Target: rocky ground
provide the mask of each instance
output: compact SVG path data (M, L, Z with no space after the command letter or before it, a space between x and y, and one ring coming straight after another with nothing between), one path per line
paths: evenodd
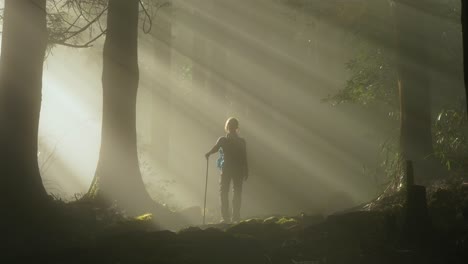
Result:
M36 224L29 231L26 227L20 236L16 231L4 236L3 256L7 261L2 263L169 263L254 263L277 264L281 263L296 264L341 263L345 264L360 263L468 263L468 187L461 185L441 186L428 189L427 199L430 224L416 233L408 231L404 222L405 216L404 195L397 193L381 198L362 208L325 217L318 215L303 215L292 217L272 217L264 219L249 219L236 224L217 224L183 228L176 232L162 230L155 223L156 215L146 215L136 218L125 218L111 211L97 211L83 205L75 204L67 204L60 210L66 212L68 220L53 224L54 228L36 232L41 227Z

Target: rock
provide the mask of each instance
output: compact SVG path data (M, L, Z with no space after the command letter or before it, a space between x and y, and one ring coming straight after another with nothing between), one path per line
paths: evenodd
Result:
M307 227L323 223L325 220L324 216L322 215L308 215L304 213L301 213L301 224L303 228L307 228Z
M294 218L292 218L284 217L280 219L275 223L277 224L284 228L289 228L293 226L296 226L300 223Z
M265 223L259 219L249 219L251 220L244 221L238 224L232 226L227 229L226 232L231 234L240 235L248 235L267 244L276 244L280 245L290 234L287 230L276 223Z
M275 223L280 219L277 217L274 216L266 218L263 222L265 224L270 224Z
M432 224L434 228L447 230L455 225L457 212L456 207L456 200L453 192L445 189L438 189L430 196L428 205L429 207L429 212L431 219Z
M348 258L352 259L357 258L362 254L369 254L380 251L385 245L387 235L385 214L377 212L358 211L339 215L332 215L328 217L324 225L325 225L327 232L327 250L331 250L326 253L330 258L340 258L335 260L337 261L344 260Z
M232 237L231 235L216 228L208 228L204 230L198 227L191 227L183 229L182 230L178 232L178 236L184 239L192 240L196 241L209 240L224 240Z

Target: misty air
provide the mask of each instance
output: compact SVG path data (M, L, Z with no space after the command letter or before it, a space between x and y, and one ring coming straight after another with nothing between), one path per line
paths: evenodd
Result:
M1 263L142 263L313 264L396 263L468 263L468 0L0 0L0 210Z

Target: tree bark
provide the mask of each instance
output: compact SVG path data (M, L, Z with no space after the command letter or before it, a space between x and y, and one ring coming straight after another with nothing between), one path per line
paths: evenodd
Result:
M206 41L203 37L198 35L197 32L194 32L193 37L193 44L192 48L193 58L193 70L192 76L193 82L195 86L198 90L205 90L207 83L207 76L205 68L206 62Z
M136 104L139 79L138 56L138 30L139 0L109 0L107 23L107 32L103 54L103 72L102 76L103 94L103 111L101 145L99 159L94 179L87 196L109 204L114 203L129 214L134 215L150 211L155 206L144 185L139 166L137 150L136 117Z
M409 160L413 161L416 178L416 181L423 181L434 176L436 163L433 156L433 151L431 127L431 109L429 83L429 72L430 63L429 59L430 55L426 47L428 41L429 33L427 25L424 20L420 15L418 5L422 6L425 1L418 1L401 0L396 1L395 12L396 18L397 52L398 85L400 97L400 148L403 160Z
M461 9L461 20L463 37L463 52L464 74L464 80L465 86L466 100L467 110L468 108L468 31L468 1L466 0L462 0L461 3L462 8Z
M46 20L46 0L6 0L4 11L2 41L0 65L0 154L1 187L0 194L0 201L8 206L8 211L12 210L20 212L25 209L30 210L39 210L47 200L47 194L42 182L37 160L38 144L38 131L41 105L43 65L47 44L48 35Z

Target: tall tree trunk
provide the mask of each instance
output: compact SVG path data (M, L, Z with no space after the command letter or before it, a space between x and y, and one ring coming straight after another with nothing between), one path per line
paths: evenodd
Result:
M420 182L424 181L434 176L437 170L433 170L437 165L433 155L433 151L431 127L431 109L429 85L429 75L428 70L430 63L428 59L430 55L426 47L429 34L425 20L422 15L424 12L421 8L425 1L398 0L395 7L397 42L397 53L398 83L400 98L400 109L401 113L400 128L400 146L403 159L413 161L416 178Z
M198 32L193 32L192 52L193 56L193 68L192 79L195 86L197 90L201 90L204 91L206 86L207 78L206 74L206 70L204 69L206 57L206 41L203 37L198 35Z
M5 0L0 66L0 168L1 178L0 201L8 206L8 211L13 210L21 212L25 209L38 210L47 200L47 195L41 179L37 158L38 144L38 131L41 103L43 63L47 46L48 34L46 20L46 0Z
M102 76L103 92L103 111L101 145L99 159L93 183L88 193L88 197L111 203L116 203L118 207L125 210L129 214L133 215L146 212L156 205L152 200L145 188L140 171L137 150L136 119L136 104L139 79L138 56L137 52L138 40L138 30L139 0L109 0L108 6L107 31L103 54L103 72Z
M466 0L462 0L461 3L462 8L461 9L461 19L463 38L463 50L464 74L464 78L466 97L466 104L468 109L468 1Z

